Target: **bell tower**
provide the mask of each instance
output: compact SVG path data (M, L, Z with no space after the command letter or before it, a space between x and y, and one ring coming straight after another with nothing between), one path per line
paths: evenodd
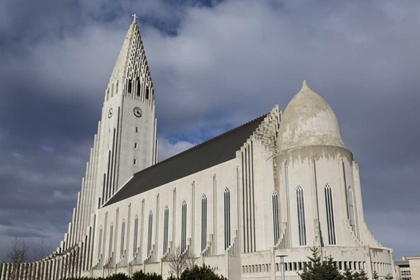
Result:
M155 98L153 84L140 34L139 28L136 22L136 15L133 15L133 21L129 28L105 92L105 98L98 133L100 139L98 161L96 196L100 198L100 205L104 204L135 173L157 163L157 152L155 106Z
M155 100L154 88L135 14L134 19L130 25L109 81L106 87L101 119L98 124L98 130L94 137L94 142L86 168L86 174L82 181L82 187L78 196L77 205L74 209L72 221L69 226L69 231L65 238L65 246L68 247L78 243L85 235L90 227L94 226L94 216L97 209L101 207L137 172L149 167L157 162L158 148L156 137Z

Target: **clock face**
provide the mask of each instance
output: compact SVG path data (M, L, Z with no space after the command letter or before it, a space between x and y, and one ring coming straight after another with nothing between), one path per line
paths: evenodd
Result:
M108 118L111 118L113 114L113 110L114 109L110 108L108 114Z
M140 118L142 115L142 111L139 107L135 107L133 110L134 115L138 118Z

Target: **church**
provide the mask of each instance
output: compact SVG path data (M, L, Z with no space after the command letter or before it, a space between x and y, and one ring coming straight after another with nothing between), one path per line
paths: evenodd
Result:
M136 18L130 25L105 92L102 114L94 140L82 185L68 230L57 250L46 259L21 265L18 270L23 279L58 279L71 275L101 277L120 272L129 275L139 270L160 274L165 279L173 273L168 263L169 256L177 250L193 258L198 265L207 264L218 274L231 279L280 279L283 271L286 279L299 279L298 273L303 271L313 247L318 247L323 257L333 257L336 266L341 270L365 271L371 280L375 270L381 278L388 274L394 275L393 250L381 245L370 232L364 219L359 168L351 152L344 145L336 116L327 102L304 82L302 86L282 112L277 104L264 115L163 161L158 162L157 121L155 117L155 92ZM0 280L8 279L11 264L0 264Z

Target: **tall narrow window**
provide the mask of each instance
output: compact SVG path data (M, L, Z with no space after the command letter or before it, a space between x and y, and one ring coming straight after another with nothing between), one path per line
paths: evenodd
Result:
M333 200L331 187L328 183L325 187L325 197L326 209L327 219L328 235L329 245L336 245L335 228L334 220L333 205Z
M201 225L201 251L202 251L206 248L207 242L207 198L203 193L202 199L202 203L201 208L202 212Z
M187 205L186 201L183 201L182 206L182 212L181 231L181 250L183 253L186 248L186 240L187 222Z
M98 248L98 259L99 259L101 254L102 248L102 236L103 230L101 227L99 233Z
M146 86L146 99L149 99L149 86Z
M272 195L272 202L273 220L273 230L274 240L274 244L275 246L278 242L280 237L279 228L279 219L278 200L278 196L276 192L275 191Z
M225 188L224 195L224 221L225 241L225 250L230 246L231 240L231 235L230 212L230 192L228 188Z
M124 250L125 236L125 220L123 220L121 227L121 237L120 252L120 256L121 258L124 254Z
M134 233L133 248L133 257L134 257L137 251L137 247L138 233L138 217L136 216L134 220L134 231L133 235Z
M113 236L113 226L111 223L110 229L109 242L109 246L108 255L110 258L112 254L112 250Z
M129 80L128 81L128 93L131 93L132 91L132 83L131 79Z
M355 215L354 208L353 193L352 188L350 185L348 188L347 198L348 200L348 212L350 224L354 232L355 228Z
M302 246L306 246L306 230L305 217L304 198L304 194L303 190L301 186L296 187L297 207L298 224L299 236L299 245Z
M163 254L165 254L167 252L168 248L168 236L169 218L169 210L168 206L165 206L164 215L164 229L163 246Z
M140 96L140 82L138 76L136 79L136 90L137 96Z
M116 95L118 93L119 83L118 79L117 81L116 86Z
M148 256L151 252L152 240L152 233L153 219L153 215L152 211L149 212L148 225L148 233L147 250L147 254Z

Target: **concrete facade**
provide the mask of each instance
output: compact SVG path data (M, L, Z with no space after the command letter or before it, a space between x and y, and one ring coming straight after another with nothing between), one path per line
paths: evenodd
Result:
M278 255L285 255L285 275L287 279L299 279L298 275L308 263L311 247L319 247L324 257L332 256L339 269L365 270L371 280L374 270L382 277L389 273L395 275L392 249L383 247L372 235L364 220L359 168L351 153L344 145L336 116L327 102L305 84L282 113L277 105L263 117L236 150L232 158L221 160L215 164L151 187L133 186L139 176L145 177L159 166L164 166L165 162L157 164L157 150L154 90L137 24L133 22L130 26L105 93L104 105L82 188L69 228L59 248L47 259L29 265L23 273L45 272L37 279L57 279L61 276L82 275L103 277L115 272L130 274L141 269L146 272L156 272L166 278L172 273L168 265L168 255L178 247L196 259L196 263L210 265L215 272L231 279L279 279L281 270ZM246 124L216 138L220 142L250 126ZM11 264L1 264L0 279L7 279ZM200 150L214 142L216 137L190 150L198 155ZM186 152L175 156L180 159L186 158ZM208 152L198 157L197 161L209 156Z
M395 268L396 280L420 280L420 255L415 255L417 256L409 257L405 257L405 256L399 261L395 261Z

